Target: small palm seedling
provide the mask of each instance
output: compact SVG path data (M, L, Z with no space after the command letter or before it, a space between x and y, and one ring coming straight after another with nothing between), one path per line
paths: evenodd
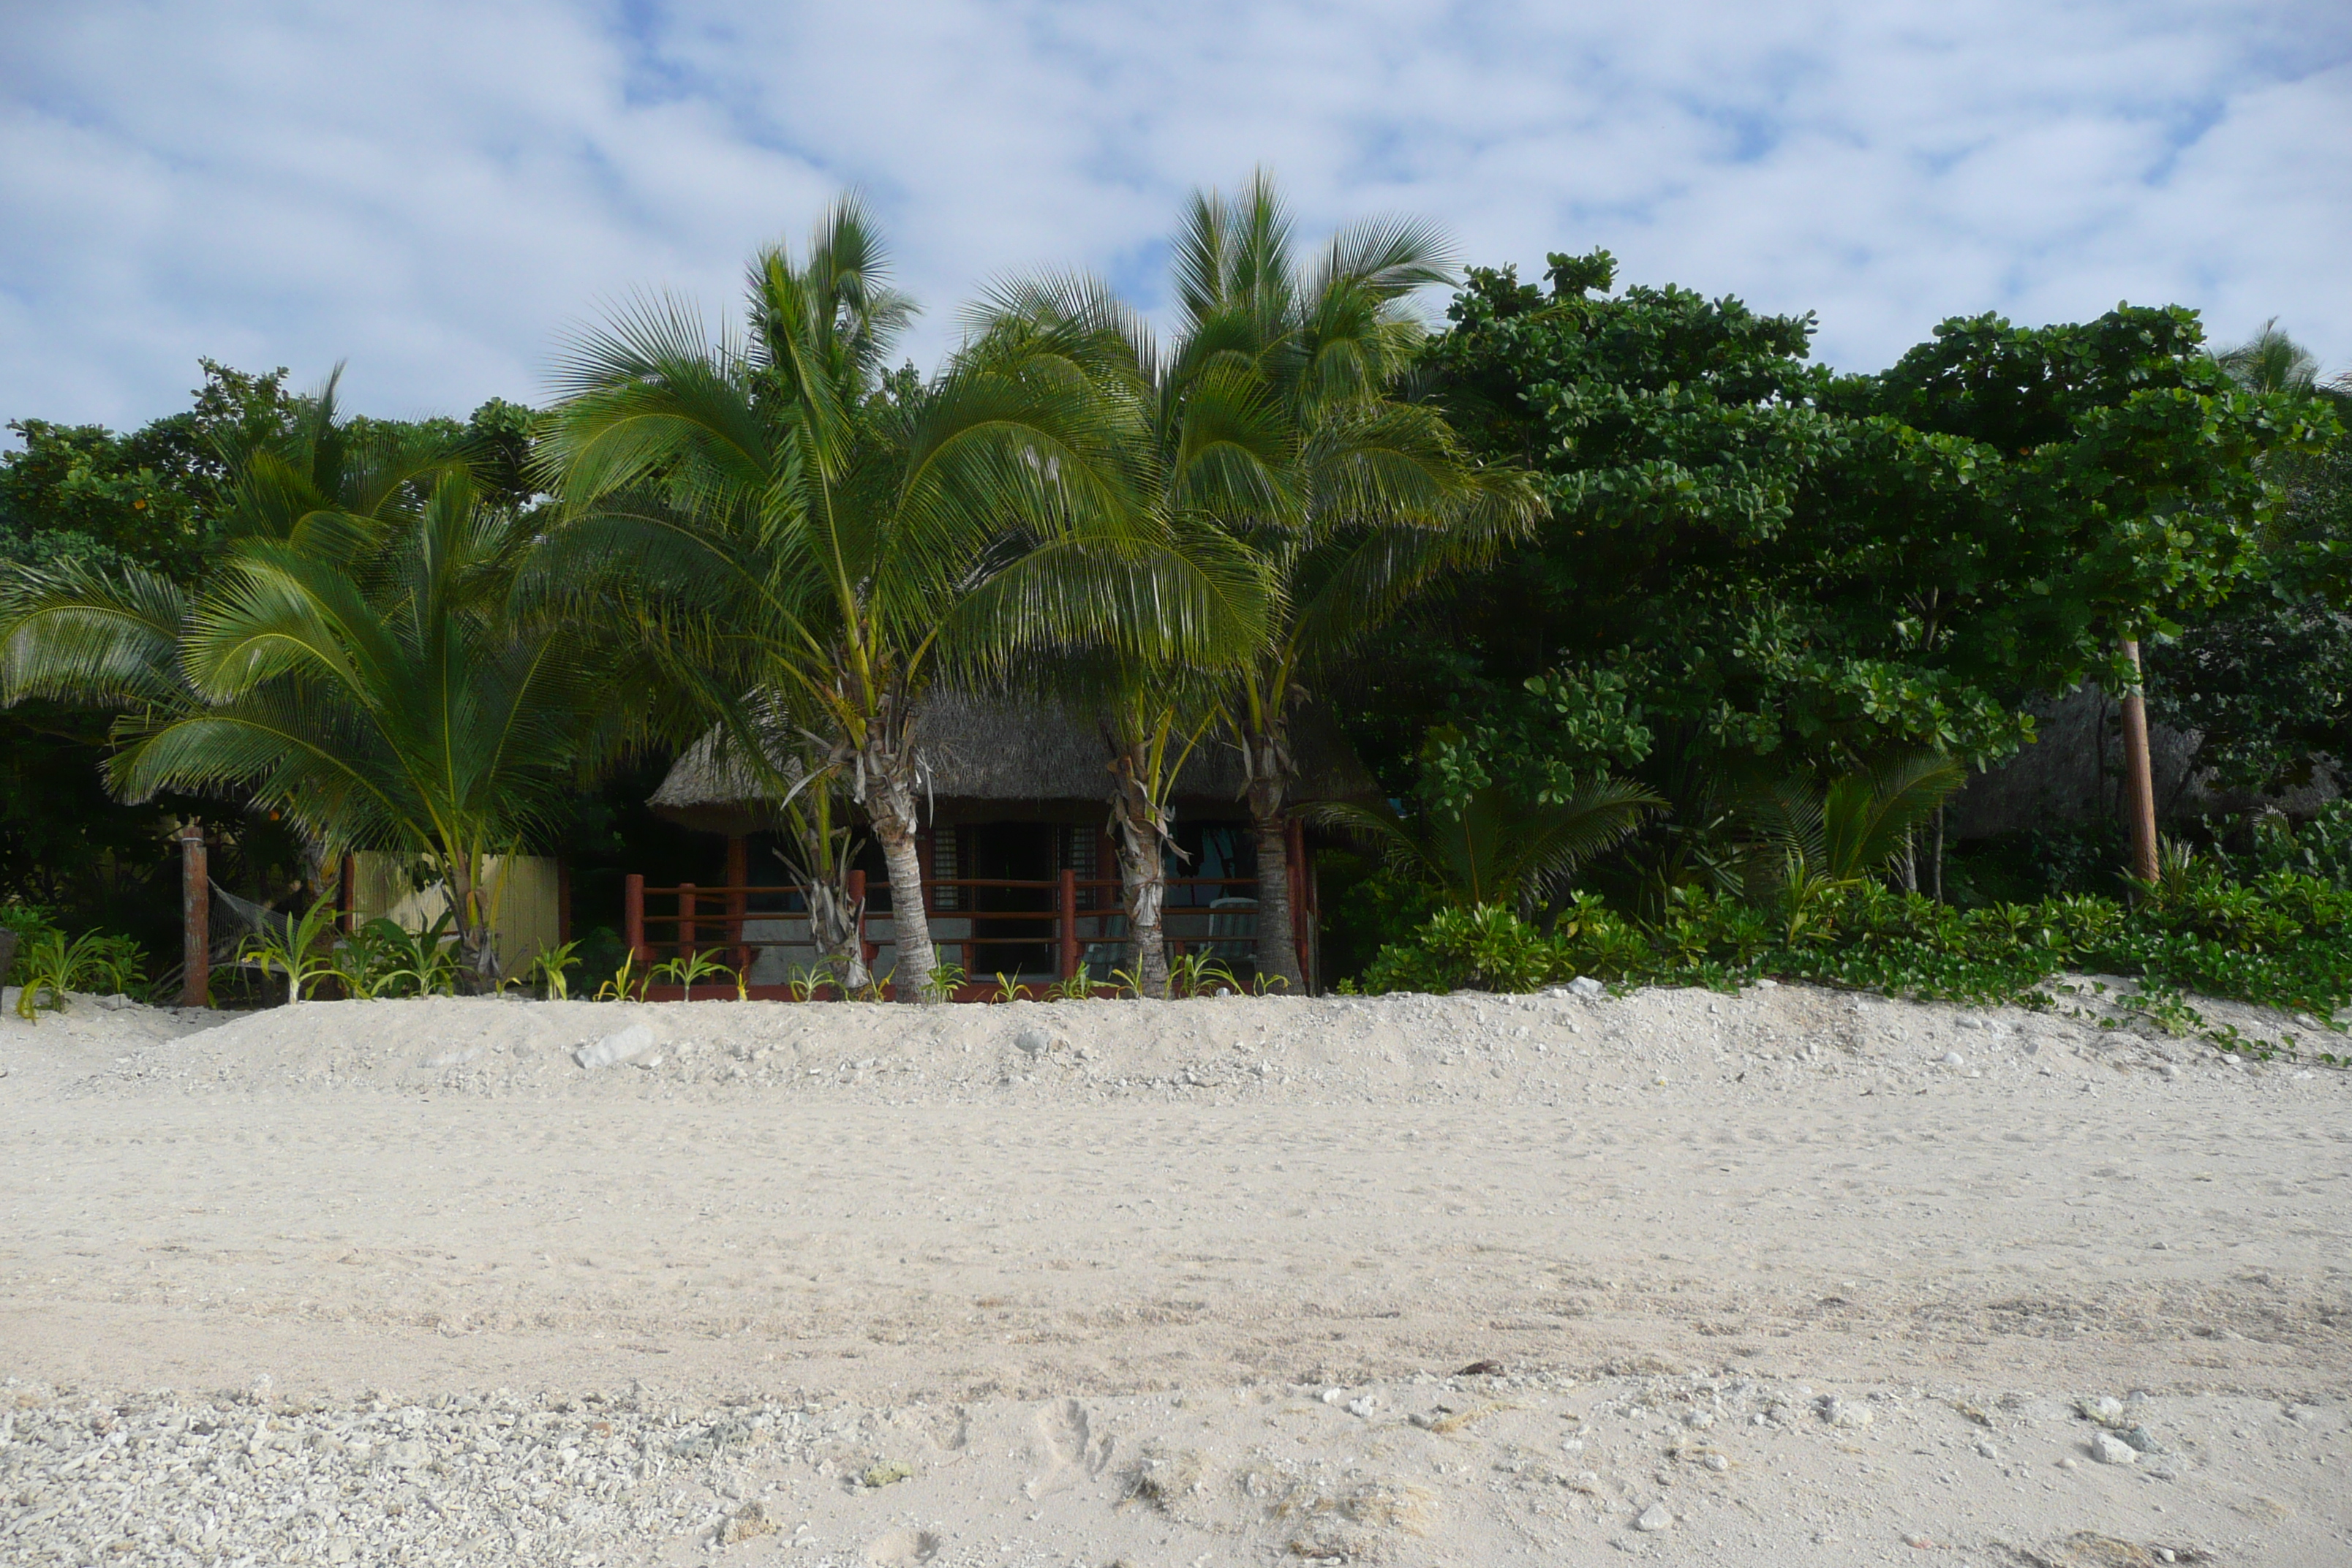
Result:
M634 949L625 952L623 960L611 978L601 984L592 999L597 1002L610 1001L620 1002L631 1000L633 986L641 1000L648 977L634 973L636 956Z
M1091 976L1088 965L1081 962L1071 975L1048 987L1045 994L1045 1000L1055 1002L1085 1000L1094 996L1097 984Z
M957 991L967 983L968 975L962 966L944 960L937 960L925 985L923 995L926 1001L938 1003L953 1002Z
M37 1009L63 1009L69 991L103 988L117 992L142 967L137 948L126 939L91 931L68 942L61 931L51 930L41 933L20 959L22 984L16 1005L18 1016L35 1022Z
M654 981L667 980L682 987L689 1000L692 987L711 975L731 973L730 970L712 952L698 951L680 954L652 968L647 978Z
M457 955L451 937L452 916L446 912L428 928L413 932L387 916L372 919L352 941L363 949L358 963L369 997L405 994L421 996L455 994L457 980Z
M1113 968L1110 975L1112 996L1140 1000L1146 995L1145 984L1139 968L1133 971Z
M306 991L316 983L336 975L338 971L329 934L339 912L331 900L322 897L299 917L282 927L266 927L247 937L240 948L239 958L258 967L266 979L274 972L287 978L289 1005L303 1002Z
M1181 954L1171 961L1171 990L1176 994L1188 996L1213 994L1220 989L1240 992L1241 984L1231 969L1212 952L1202 950Z
M36 1022L37 1008L63 1009L74 971L76 943L68 944L61 932L48 931L38 936L21 958L22 982L16 1010L20 1017Z
M788 990L794 1002L808 1003L826 987L837 987L839 983L832 968L824 963L805 968L794 968L788 981Z
M569 994L567 972L580 963L575 956L578 942L564 942L551 948L542 948L534 958L526 973L527 976L539 984L546 999L555 1001L568 1000Z
M1003 972L995 973L995 990L984 999L992 1003L1002 1004L1030 998L1033 994L1029 987Z

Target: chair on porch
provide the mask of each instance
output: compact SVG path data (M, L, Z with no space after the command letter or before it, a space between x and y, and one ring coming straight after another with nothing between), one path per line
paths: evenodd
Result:
M1229 968L1255 963L1257 900L1246 897L1231 896L1215 899L1210 906L1208 950L1216 961Z

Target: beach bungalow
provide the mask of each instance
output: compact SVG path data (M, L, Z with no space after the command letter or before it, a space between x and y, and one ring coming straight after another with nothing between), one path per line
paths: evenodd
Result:
M999 975L1037 988L1086 971L1097 980L1131 963L1108 818L1108 748L1087 716L1000 700L940 694L928 700L916 730L930 772L929 819L921 838L927 914L940 957L970 976L967 995L994 992ZM625 880L625 939L647 963L685 952L714 951L761 995L782 995L816 964L803 894L791 880L771 832L774 806L743 770L725 765L708 739L681 757L647 803L663 818L728 840L725 887L652 886L634 874ZM1168 858L1167 936L1172 952L1208 950L1246 979L1255 955L1257 861L1238 758L1228 745L1205 741L1187 762L1173 793L1176 851ZM1293 939L1313 988L1318 896L1307 833L1294 810L1319 800L1373 797L1377 784L1327 713L1310 707L1292 725L1300 776L1289 833ZM851 898L864 898L863 933L869 964L886 973L895 962L892 898L877 847L868 844L852 878Z

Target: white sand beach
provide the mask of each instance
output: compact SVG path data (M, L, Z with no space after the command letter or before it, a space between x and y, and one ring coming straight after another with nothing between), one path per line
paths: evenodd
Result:
M34 1025L0 1016L0 1560L16 1563L989 1564L1550 1563L2329 1564L2352 1559L2352 1078L2329 1068L2232 1062L2081 995L2055 1013L1975 1011L1783 985L1744 992L898 1007L719 1003L645 1006L486 1000L310 1004L247 1016L179 1013L82 997ZM2251 1034L2336 1045L2305 1022L2200 1003ZM572 1053L635 1025L615 1065L583 1068Z

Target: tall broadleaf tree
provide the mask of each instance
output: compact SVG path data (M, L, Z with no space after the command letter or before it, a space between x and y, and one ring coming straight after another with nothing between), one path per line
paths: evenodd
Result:
M784 752L811 755L817 772L840 779L878 839L889 869L899 997L928 994L933 969L918 837L928 774L919 731L922 698L936 681L1001 683L1027 654L1081 644L1178 656L1217 639L1229 607L1167 544L1134 488L1101 395L1056 348L1015 334L976 338L931 379L884 368L913 307L890 287L883 247L858 201L845 198L822 219L802 258L774 247L754 259L744 332L712 336L690 309L675 300L646 301L578 341L566 362L548 436L549 471L567 513L557 556L587 580L620 582L637 633L696 715L727 731L738 756L767 759L786 789Z

